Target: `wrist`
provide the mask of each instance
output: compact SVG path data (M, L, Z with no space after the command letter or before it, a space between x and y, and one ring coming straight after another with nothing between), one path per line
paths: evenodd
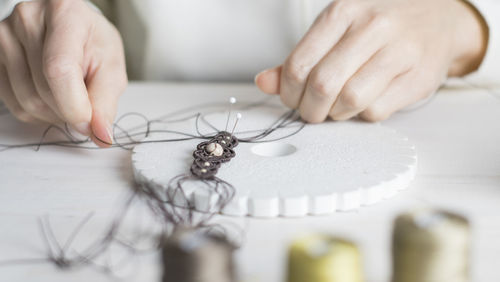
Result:
M457 4L455 9L456 25L454 25L453 56L448 72L448 76L463 76L478 69L485 55L488 43L488 27L484 19L474 6L466 0L452 0Z

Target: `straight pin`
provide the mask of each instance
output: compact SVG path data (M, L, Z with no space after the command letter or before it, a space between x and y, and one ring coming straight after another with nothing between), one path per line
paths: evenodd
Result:
M237 113L236 118L236 120L232 130L231 135L233 135L236 127L238 123L238 122L242 117L241 113Z
M232 107L236 102L236 98L234 97L230 97L229 101L230 103L228 115L226 123L225 131L227 132L229 121L231 115Z

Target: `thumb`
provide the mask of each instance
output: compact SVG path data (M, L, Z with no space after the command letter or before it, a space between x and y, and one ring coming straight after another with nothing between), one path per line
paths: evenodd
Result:
M120 96L126 87L127 83L127 78L124 65L122 69L107 69L104 67L98 69L88 82L87 87L92 107L92 119L91 123L92 135L92 139L99 147L108 147L112 145L113 141L113 132L112 127L116 114L118 101Z
M258 74L255 78L255 82L259 89L263 92L269 94L279 94L280 90L280 78L281 74L282 66L278 66L270 69L265 70Z

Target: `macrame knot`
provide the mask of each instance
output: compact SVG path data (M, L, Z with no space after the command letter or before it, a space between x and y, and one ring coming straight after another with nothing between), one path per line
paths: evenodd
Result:
M194 160L190 170L192 174L202 179L208 179L212 178L216 175L221 164L230 161L235 155L234 149L238 144L238 139L228 132L222 131L210 140L199 143L196 149L193 153Z

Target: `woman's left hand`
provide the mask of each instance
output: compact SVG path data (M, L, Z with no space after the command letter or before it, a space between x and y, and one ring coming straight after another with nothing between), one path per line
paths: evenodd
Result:
M324 121L328 116L335 120L346 120L358 115L369 121L379 121L387 118L396 111L408 105L427 97L434 92L448 76L461 76L478 68L484 55L487 38L487 28L478 12L463 0L337 0L328 6L318 17L312 26L282 65L262 72L256 78L256 83L263 92L279 94L283 103L290 108L298 109L303 119L313 123Z

